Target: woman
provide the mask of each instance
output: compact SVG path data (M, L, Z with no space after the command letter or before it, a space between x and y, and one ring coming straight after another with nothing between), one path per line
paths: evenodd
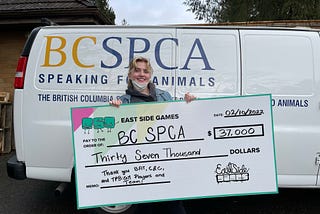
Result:
M123 103L151 102L156 101L168 101L172 100L172 96L167 92L163 90L156 88L154 84L150 82L153 72L150 62L147 58L141 57L136 57L130 62L129 67L128 77L129 79L128 83L128 87L125 95L121 96L120 99L110 101L111 105L118 107ZM195 96L190 94L191 93L186 93L184 98L186 102L190 102L196 98Z
M110 101L110 104L116 107L119 107L123 103L153 102L158 101L168 101L172 100L172 96L166 91L156 88L154 84L150 81L152 76L153 72L150 62L147 58L141 57L136 57L130 62L129 67L128 77L129 79L128 83L128 87L125 95L123 95L117 100ZM181 201L168 201L170 202L140 204L135 212L138 214L148 214L155 213L155 211L159 212L159 210L163 211L162 213L180 214L184 214L186 213ZM186 93L184 98L186 102L190 102L197 98L189 93Z

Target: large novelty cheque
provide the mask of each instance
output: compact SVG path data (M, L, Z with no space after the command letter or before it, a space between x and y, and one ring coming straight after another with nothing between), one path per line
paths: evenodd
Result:
M253 194L277 193L277 179L274 152L271 95L256 95L251 96L205 99L187 103L183 101L175 102L150 103L122 105L118 108L110 106L77 108L72 108L73 141L75 156L78 209L99 206L132 203L205 197L212 197Z

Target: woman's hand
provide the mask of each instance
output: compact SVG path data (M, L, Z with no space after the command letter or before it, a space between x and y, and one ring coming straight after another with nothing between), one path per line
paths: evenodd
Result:
M118 108L122 103L123 102L119 99L115 100L109 101L109 104L113 106Z
M184 97L184 100L188 103L189 103L197 98L196 97L196 96L193 95L188 92L187 92Z

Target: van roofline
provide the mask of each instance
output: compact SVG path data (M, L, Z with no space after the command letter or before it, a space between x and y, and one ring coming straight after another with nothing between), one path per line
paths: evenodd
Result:
M101 29L106 28L144 28L166 28L187 29L195 29L193 28L202 29L223 29L228 30L226 29L243 30L278 30L299 31L307 31L320 32L320 29L313 28L309 27L285 27L263 26L252 26L230 25L218 25L196 24L177 24L175 25L132 25L128 26L110 25L75 25L53 26L45 26L40 28L43 29L72 29L89 28L89 29L93 28L97 28Z
M36 36L38 33L42 28L43 27L36 27L38 28L34 28L29 35L27 40L23 49L22 48L21 56L26 56L28 57L33 43L36 37Z

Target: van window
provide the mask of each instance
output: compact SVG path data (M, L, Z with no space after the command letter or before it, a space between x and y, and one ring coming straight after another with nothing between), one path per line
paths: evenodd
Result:
M245 94L267 93L271 93L274 95L311 95L313 90L313 70L314 72L313 51L311 41L308 37L302 35L300 36L293 36L280 32L269 34L260 35L250 34L244 35L242 42L243 54L243 77L244 85L243 89Z
M194 29L179 29L178 34L179 42L177 63L178 61L177 77L182 78L187 78L190 83L183 85L177 85L177 92L181 97L186 91L190 91L200 97L206 97L230 95L239 95L240 83L240 52L238 31L234 30L221 30L203 29L195 32Z

